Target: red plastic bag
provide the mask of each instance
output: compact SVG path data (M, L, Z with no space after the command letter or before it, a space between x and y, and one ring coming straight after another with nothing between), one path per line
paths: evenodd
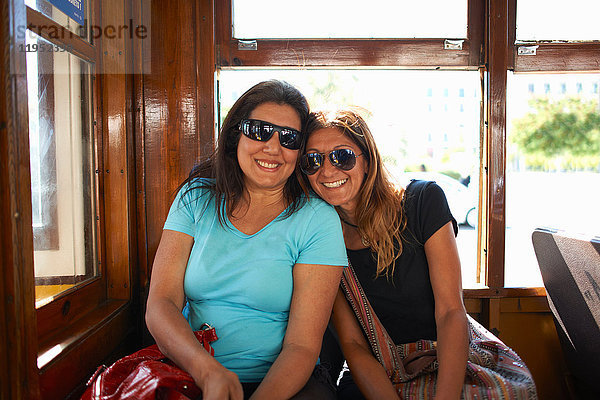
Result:
M199 398L202 391L196 386L192 377L172 362L159 350L157 345L152 345L120 359L109 367L100 366L87 383L87 388L81 399L86 400L115 400L119 399L136 400L185 400ZM211 355L214 355L214 350L209 344L217 339L215 329L205 324L202 330L194 332L197 338Z

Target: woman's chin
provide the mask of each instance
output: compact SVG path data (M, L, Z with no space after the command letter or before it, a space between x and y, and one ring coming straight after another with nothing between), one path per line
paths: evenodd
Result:
M342 206L343 206L349 202L349 199L342 193L332 193L331 191L327 191L323 192L323 190L320 194L321 198L329 204L335 207Z

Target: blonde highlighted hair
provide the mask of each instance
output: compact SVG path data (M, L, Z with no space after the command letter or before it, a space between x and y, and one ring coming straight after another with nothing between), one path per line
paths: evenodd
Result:
M402 202L404 190L393 183L384 167L373 137L365 121L359 114L357 110L351 109L337 111L333 113L311 113L306 129L307 137L320 129L333 128L338 130L352 140L361 150L368 163L367 172L362 185L357 195L358 199L354 217L357 223L359 234L368 241L370 247L377 255L377 276L384 275L389 279L393 275L394 269L394 262L402 252L402 234L406 227L406 218L403 211Z

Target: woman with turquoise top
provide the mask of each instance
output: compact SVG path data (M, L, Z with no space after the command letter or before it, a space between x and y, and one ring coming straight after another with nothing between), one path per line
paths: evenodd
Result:
M314 196L308 196L306 186L299 177L298 160L306 141L304 130L309 114L308 105L303 95L293 86L281 81L267 81L255 85L238 99L224 121L214 154L196 166L180 187L167 218L153 266L146 316L147 326L162 351L181 368L190 373L203 393L203 399L243 399L331 398L334 394L319 372L318 357L324 330L327 325L343 268L347 261L340 221L334 208ZM201 328L205 322L214 327L219 338L211 344L216 353L213 358L195 338L193 331ZM187 301L189 305L187 320L181 312Z

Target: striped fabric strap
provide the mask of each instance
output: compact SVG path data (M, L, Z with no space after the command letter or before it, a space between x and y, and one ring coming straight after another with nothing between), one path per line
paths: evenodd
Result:
M407 376L402 362L393 341L383 326L374 312L360 284L349 259L348 261L348 267L344 269L341 283L342 289L348 302L349 302L367 337L372 350L378 360L385 368L389 377L394 382Z
M378 361L382 364L398 393L403 393L401 398L427 398L435 392L435 375L430 373L437 369L435 342L430 340L423 340L396 346L374 312L359 282L350 260L348 267L344 269L341 284L342 289L360 324ZM467 363L467 373L463 393L464 398L516 399L537 399L535 384L530 372L517 354L467 314L469 326L469 359Z

